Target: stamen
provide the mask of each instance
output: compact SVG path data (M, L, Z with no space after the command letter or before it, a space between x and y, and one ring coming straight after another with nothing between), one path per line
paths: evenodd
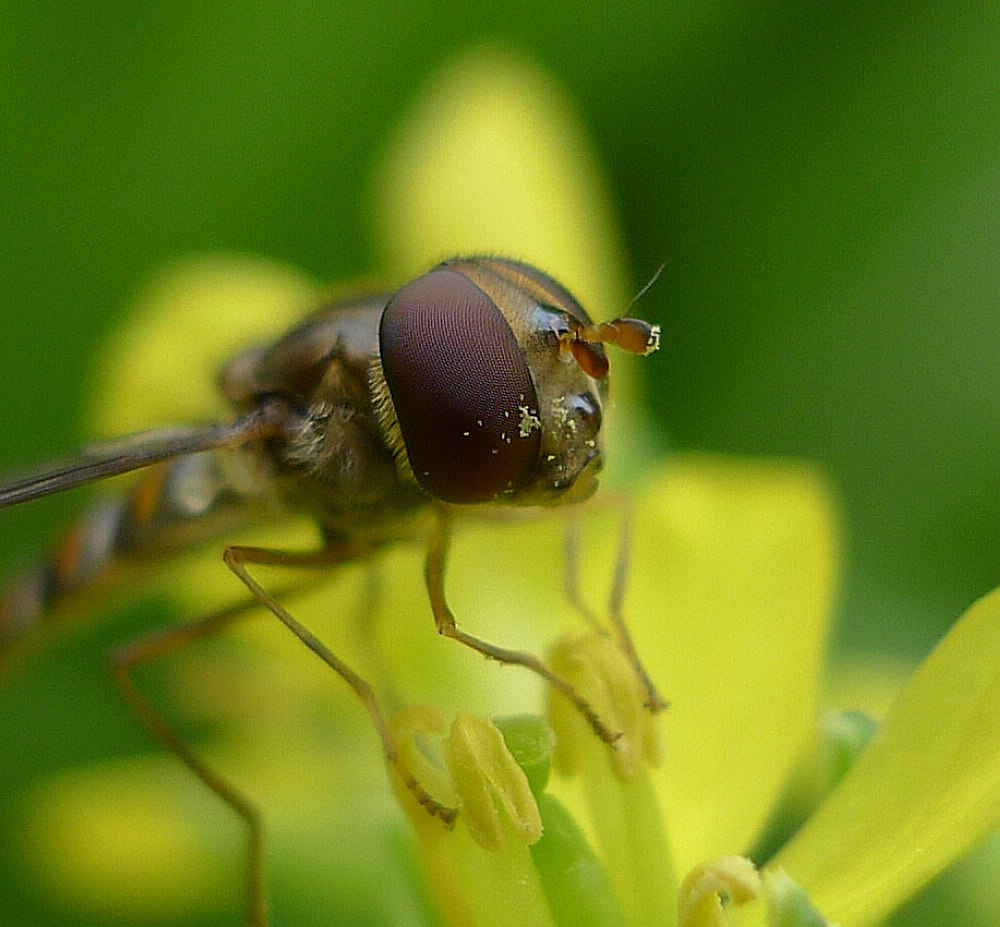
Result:
M679 927L718 927L731 923L724 913L726 907L737 907L757 899L761 889L761 879L752 861L743 856L731 855L702 865L693 870L684 880L678 894Z
M659 727L655 717L644 706L646 692L630 661L612 639L600 633L592 633L576 638L562 640L552 651L549 664L576 688L592 707L604 724L621 735L614 743L615 750L606 752L616 776L625 781L634 780L644 768L658 765L660 758ZM557 737L555 760L557 766L564 774L573 774L582 752L591 746L593 735L564 699L550 698L549 703L549 718Z
M511 755L498 728L486 719L463 712L456 717L445 745L445 756L454 787L458 795L466 826L476 842L487 849L499 849L512 834L525 844L533 844L541 835L542 825L537 805L524 772Z

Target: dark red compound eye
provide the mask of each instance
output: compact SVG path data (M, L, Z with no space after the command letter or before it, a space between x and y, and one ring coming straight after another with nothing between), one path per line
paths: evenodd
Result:
M412 469L418 481L432 495L447 502L466 503L485 502L520 484L537 461L540 445L537 399L525 358L505 317L487 295L461 273L440 268L423 275L393 295L381 317L379 341L382 366Z

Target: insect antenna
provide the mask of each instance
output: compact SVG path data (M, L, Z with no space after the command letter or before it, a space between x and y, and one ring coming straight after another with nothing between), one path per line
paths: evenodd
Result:
M637 302L657 283L667 264L663 262L650 278L629 302L629 308Z

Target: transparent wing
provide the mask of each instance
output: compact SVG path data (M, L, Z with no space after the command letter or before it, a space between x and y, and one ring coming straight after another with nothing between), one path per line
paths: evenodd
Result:
M274 432L275 428L259 413L251 413L230 423L161 429L145 432L85 448L76 459L48 465L34 472L0 481L0 509L117 475L141 469L168 459L218 448L233 447L262 440Z

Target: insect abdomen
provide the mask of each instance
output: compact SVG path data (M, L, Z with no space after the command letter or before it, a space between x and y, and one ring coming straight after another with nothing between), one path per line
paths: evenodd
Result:
M0 650L44 622L46 617L54 613L54 606L68 594L86 586L119 556L117 537L127 499L106 500L92 509L61 541L49 559L14 577L0 599Z
M182 457L148 470L125 495L98 500L62 539L48 559L14 577L0 596L0 652L38 628L59 623L71 610L60 608L66 601L100 581L124 560L147 559L211 539L232 523L246 523L252 510L245 499L234 492L224 477L216 453L209 452Z

